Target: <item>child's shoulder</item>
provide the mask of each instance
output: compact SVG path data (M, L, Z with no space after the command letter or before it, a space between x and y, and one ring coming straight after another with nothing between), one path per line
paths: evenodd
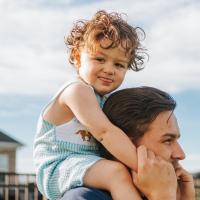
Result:
M59 96L60 100L63 99L73 99L74 101L74 98L89 98L95 94L94 89L89 85L83 81L79 79L75 79L68 81L63 85L59 91L58 90L57 96Z
M64 91L68 90L72 92L76 92L79 91L77 92L87 91L91 91L95 92L94 91L93 87L88 84L82 80L77 78L66 82L63 87L63 91L66 90Z
M81 89L85 90L83 89L87 89L89 88L93 90L92 86L89 85L80 79L79 78L76 78L69 80L64 83L59 89L56 94L56 96L64 91L73 90L71 91Z

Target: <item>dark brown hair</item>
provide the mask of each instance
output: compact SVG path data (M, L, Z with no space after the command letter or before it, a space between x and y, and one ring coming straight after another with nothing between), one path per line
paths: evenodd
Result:
M85 46L93 52L97 44L99 44L101 48L107 49L117 47L120 45L124 48L126 54L130 59L128 66L128 68L133 70L138 71L143 68L142 64L144 63L145 55L145 49L141 47L141 41L140 36L144 36L142 37L145 38L145 33L141 28L137 27L132 27L123 19L121 15L115 12L109 13L103 10L97 12L91 20L80 20L75 23L69 35L65 37L65 42L69 49L69 62L73 64L76 58L76 54L80 51L80 48ZM104 39L108 39L112 42L106 46L102 46L101 41Z
M138 88L131 88L120 90L112 94L107 100L104 105L103 110L112 123L119 127L121 129L130 137L132 141L136 142L140 138L141 138L148 129L150 125L156 118L161 112L168 111L172 111L176 108L176 103L174 99L167 93L158 89L150 87L140 87Z

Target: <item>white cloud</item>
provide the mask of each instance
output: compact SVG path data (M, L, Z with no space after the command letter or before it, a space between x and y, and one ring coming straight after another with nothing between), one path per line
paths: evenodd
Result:
M200 27L196 25L199 18L200 20L200 14L199 9L200 7L194 4L177 8L175 11L171 12L169 10L169 15L163 15L159 16L159 19L153 21L152 27L149 26L147 33L147 44L148 52L150 56L150 60L146 65L146 69L143 71L136 74L130 73L128 76L126 86L131 83L131 84L142 85L150 85L162 88L166 90L175 92L187 89L195 89L200 88L200 67L199 69L200 58L198 54L200 51L200 37L199 39Z
M63 39L65 34L76 20L90 17L96 10L101 9L123 12L128 14L128 21L132 24L141 25L145 29L147 36L145 43L149 51L150 59L145 70L136 74L131 73L127 75L127 79L124 85L144 85L146 84L159 87L171 91L177 91L200 87L200 69L198 66L200 59L198 55L200 51L200 41L199 37L200 29L196 22L200 20L199 3L194 1L185 1L167 2L162 0L150 1L134 1L129 0L125 1L94 1L90 4L84 3L77 5L73 4L73 1L57 1L57 3L52 2L48 4L47 1L39 1L30 2L25 0L15 1L0 0L0 13L1 18L0 25L1 29L0 36L0 58L0 93L29 94L42 94L54 92L58 87L62 83L67 79L71 78L73 74L73 68L67 64L66 47L64 46Z

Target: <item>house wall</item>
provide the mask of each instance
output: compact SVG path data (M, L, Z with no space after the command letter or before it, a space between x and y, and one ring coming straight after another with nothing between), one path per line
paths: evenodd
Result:
M8 168L8 172L15 172L16 168L16 150L0 150L0 154L3 154L8 155L8 163L9 161L8 166L9 164Z

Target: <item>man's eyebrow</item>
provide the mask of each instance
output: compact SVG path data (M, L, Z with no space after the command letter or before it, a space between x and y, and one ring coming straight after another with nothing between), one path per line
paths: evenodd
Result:
M176 139L177 137L177 139L181 137L181 135L179 134L171 133L167 133L163 135L162 138L168 137L175 138Z

